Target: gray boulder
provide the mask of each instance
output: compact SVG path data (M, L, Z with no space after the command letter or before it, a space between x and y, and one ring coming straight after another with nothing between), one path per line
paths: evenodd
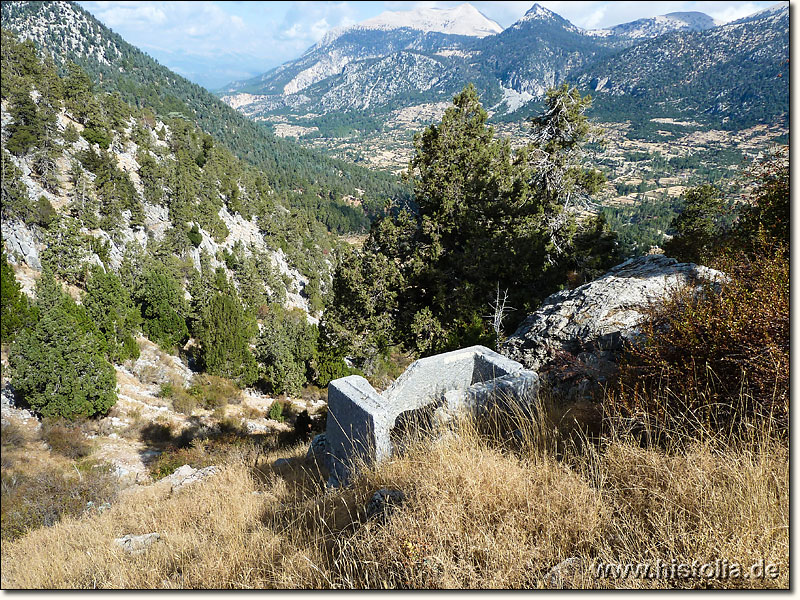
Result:
M114 544L119 548L131 555L137 555L141 554L153 544L161 539L161 534L154 532L149 534L137 535L129 534L119 538L114 539Z
M175 492L185 487L193 485L202 481L216 474L220 470L216 465L209 466L199 469L195 469L189 465L183 465L177 469L170 475L159 482L162 485L169 485L172 492Z
M306 460L313 460L322 465L327 465L327 457L329 449L328 443L326 435L323 433L315 436L311 442L306 455Z
M648 255L626 261L596 280L572 290L565 290L549 296L538 311L528 316L503 346L502 353L540 375L555 392L572 399L592 396L616 369L618 355L626 341L635 342L640 335L639 326L649 308L663 301L674 291L685 286L697 286L702 282L720 283L727 277L719 271L691 263L682 263L662 255Z

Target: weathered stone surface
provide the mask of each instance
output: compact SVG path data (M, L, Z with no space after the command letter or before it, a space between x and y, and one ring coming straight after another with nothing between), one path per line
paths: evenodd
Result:
M328 395L328 416L326 430L331 486L347 480L354 462L360 460L368 462L379 461L390 456L396 439L407 429L432 428L435 421L445 422L454 414L465 411L479 414L495 405L509 406L514 403L529 405L538 392L538 376L518 363L480 345L417 360L382 394L378 394L365 378L358 376L349 376L331 382Z
M140 535L135 535L129 534L119 538L114 539L114 544L126 552L132 555L142 554L146 550L153 544L161 539L161 535L156 532Z
M36 235L34 230L28 227L21 221L3 221L1 226L3 243L8 251L9 262L16 264L18 259L25 263L30 267L37 270L42 270L37 243L41 241L36 238L41 236Z
M583 571L583 561L578 557L570 557L551 568L545 576L544 580L545 584L548 589L572 589L578 587L579 579Z
M650 255L626 261L596 280L572 290L565 290L548 297L539 310L528 316L502 347L503 354L522 363L527 368L535 371L557 391L571 397L584 397L593 393L616 369L617 356L625 341L635 341L640 333L638 327L649 308L661 302L672 292L686 285L697 285L701 282L721 282L726 276L721 272L691 263L682 263L662 255Z
M162 480L165 485L169 485L173 493L183 488L197 483L210 477L218 472L218 467L213 465L200 469L195 469L189 465L183 465L177 469L170 475Z
M326 436L323 432L322 434L315 435L311 442L306 455L306 459L311 460L312 459L321 464L326 464L329 445Z

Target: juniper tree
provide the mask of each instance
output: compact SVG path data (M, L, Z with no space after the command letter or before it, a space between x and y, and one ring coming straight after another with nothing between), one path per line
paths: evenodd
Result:
M575 216L603 181L600 173L584 165L583 147L593 131L584 114L590 99L565 86L547 93L545 113L532 121L535 142L515 153L507 140L497 138L473 86L469 85L444 113L441 123L432 125L414 138L415 155L410 161L407 179L414 189L415 208L376 221L362 250L340 261L328 325L335 338L338 329L361 354L399 342L424 353L476 343L492 343L495 337L483 317L498 288L509 290L508 302L517 308L516 321L562 284L576 261L574 239L583 228ZM601 247L580 249L591 256L601 253Z
M116 403L116 378L114 368L105 358L96 328L84 308L76 304L61 288L49 270L45 269L37 285L37 306L39 317L34 326L19 333L9 351L12 384L16 396L24 403L43 416L73 418L107 412Z

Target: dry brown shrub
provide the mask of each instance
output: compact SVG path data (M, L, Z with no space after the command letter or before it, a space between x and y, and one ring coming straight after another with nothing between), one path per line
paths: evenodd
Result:
M41 437L49 445L52 451L74 460L87 457L93 450L91 443L86 438L82 430L82 422L72 422L62 419L48 420L42 422Z
M710 285L699 295L689 288L680 291L651 313L642 328L646 343L631 347L621 369L618 388L611 396L611 409L625 416L643 416L660 430L684 429L690 426L694 431L731 429L751 420L769 422L779 432L788 433L789 385L789 261L782 248L753 258L742 255L721 259L717 266L731 277L717 289Z

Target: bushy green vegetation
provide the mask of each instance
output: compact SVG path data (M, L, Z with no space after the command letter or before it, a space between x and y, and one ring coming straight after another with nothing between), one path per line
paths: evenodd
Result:
M9 351L12 384L17 398L43 416L73 418L105 413L116 401L116 379L114 369L104 353L102 338L84 307L77 304L63 291L50 272L45 270L36 287L38 318L35 325L18 333Z
M596 192L603 178L598 172L581 166L582 148L591 131L584 113L590 102L565 86L548 92L546 112L532 121L536 142L513 154L508 142L496 138L472 85L456 97L441 121L414 138L416 154L410 163L410 180L414 187L416 208L375 222L363 250L342 258L337 271L328 321L333 339L364 362L398 343L425 354L477 343L493 345L495 336L484 317L499 291L508 290L508 305L517 309L517 322L544 298L566 282L567 272L577 269L595 273L615 262L613 237L602 220L578 222L572 208Z
M91 269L82 306L101 334L105 353L112 362L119 363L125 360L139 358L139 348L134 339L134 335L140 327L141 317L128 290L114 273L105 271L96 266Z
M0 341L5 344L12 341L17 332L30 324L36 318L33 308L27 298L21 291L20 286L16 279L12 268L8 262L4 251L0 256Z
M141 309L143 331L148 338L162 346L164 349L173 350L182 345L188 340L189 332L186 323L185 316L187 311L182 290L178 281L166 272L160 269L157 264L152 264L145 267L141 276L140 285L135 288L135 298Z
M246 313L233 289L227 286L225 290L214 295L202 309L197 327L196 338L200 346L200 356L202 369L211 374L233 379L243 386L250 385L257 380L257 366L249 347L249 341L254 335L257 329L255 319Z
M269 389L275 393L298 394L304 383L314 379L312 366L317 350L318 331L316 327L307 323L305 316L302 312L293 310L289 311L277 305L272 305L262 320L261 332L257 338L254 352L256 359L260 364L263 378Z

